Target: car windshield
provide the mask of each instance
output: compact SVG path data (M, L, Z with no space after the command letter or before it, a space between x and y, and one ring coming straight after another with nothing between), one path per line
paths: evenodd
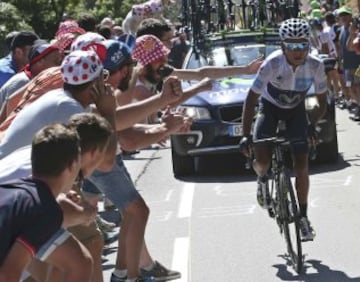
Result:
M217 66L222 66L237 65L235 66L245 65L259 57L266 57L275 50L279 49L279 46L275 45L268 45L266 46L262 44L255 45L241 45L226 47L218 47L213 49L210 56L208 58L208 65Z
M226 47L215 47L208 51L205 55L201 55L191 52L186 64L184 67L187 69L193 69L198 68L204 66L215 66L219 67L233 65L245 65L255 59L259 57L265 57L274 51L280 48L279 45L250 44L245 45L229 45Z

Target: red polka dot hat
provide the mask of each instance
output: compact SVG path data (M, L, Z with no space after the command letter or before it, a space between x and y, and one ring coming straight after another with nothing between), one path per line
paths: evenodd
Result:
M80 85L94 80L99 77L101 72L102 74L103 66L98 56L95 51L91 50L85 51L80 50L76 51L72 51L69 55L65 57L61 65L61 70L63 81L71 85Z

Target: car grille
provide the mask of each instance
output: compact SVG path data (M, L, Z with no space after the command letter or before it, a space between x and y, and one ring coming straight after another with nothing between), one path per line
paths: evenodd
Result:
M221 107L219 109L220 118L222 121L229 122L240 122L242 117L242 113L243 107L242 105L235 105L231 106L227 106Z

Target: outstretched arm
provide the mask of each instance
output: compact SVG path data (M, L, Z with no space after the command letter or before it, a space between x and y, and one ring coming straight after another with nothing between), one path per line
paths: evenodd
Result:
M201 80L206 77L212 79L216 79L224 77L239 75L250 74L255 74L263 62L262 58L258 58L245 66L229 66L223 67L207 66L196 69L175 69L171 74L176 76L182 80Z

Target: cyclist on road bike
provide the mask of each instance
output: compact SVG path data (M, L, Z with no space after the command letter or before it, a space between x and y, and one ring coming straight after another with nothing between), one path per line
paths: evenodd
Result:
M292 18L282 22L279 31L281 42L281 50L275 51L266 58L259 70L246 99L243 112L243 137L240 143L241 149L245 155L249 155L248 146L250 142L250 137L253 118L255 114L254 110L259 98L259 110L254 127L253 137L254 141L275 136L279 120L284 120L286 125L286 133L291 145L294 163L294 168L296 179L295 185L297 192L300 210L301 235L303 240L311 240L316 236L307 216L308 196L309 188L308 155L309 150L308 137L313 136L316 122L326 113L326 106L327 83L323 63L317 58L309 54L310 27L305 19ZM269 208L270 200L267 175L271 161L271 148L262 142L253 145L254 153L253 167L258 176L258 183L257 198L260 205L265 208ZM312 123L308 120L304 102L306 94L313 84L318 100L319 106L313 117ZM313 143L313 138L309 138Z

